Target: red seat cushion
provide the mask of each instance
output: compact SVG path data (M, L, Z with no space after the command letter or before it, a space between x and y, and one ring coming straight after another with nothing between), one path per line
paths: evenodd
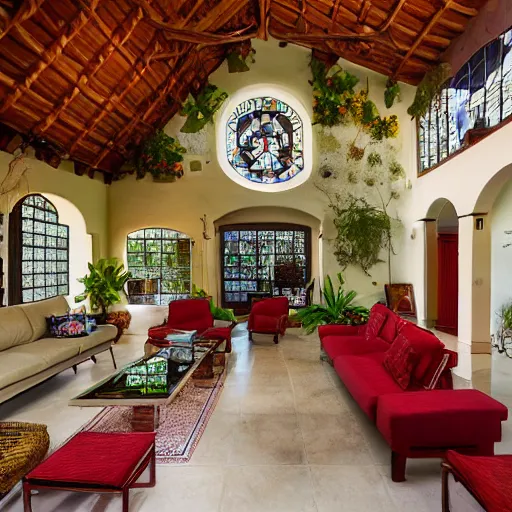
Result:
M384 368L382 363L385 357L385 352L363 355L354 355L339 357L334 360L334 368L353 397L370 419L374 421L376 417L376 409L379 396L386 394L395 393L403 394L404 392L389 373Z
M489 457L485 456L469 456L460 454L454 451L447 451L447 461L453 468L466 487L471 490L485 508L486 512L497 512L512 511L512 492L510 492L510 483L512 480L512 455L502 455Z
M408 391L400 394L389 394L381 396L378 400L377 415L377 427L383 436L394 450L403 453L411 447L450 447L477 446L488 447L501 439L501 422L506 420L509 411L505 406L488 396L476 390L436 390L412 392Z
M252 330L261 333L277 334L280 329L280 317L261 315L253 314Z
M410 383L413 372L419 360L419 355L414 349L406 338L399 334L387 352L383 362L383 366L392 376L402 389L407 389Z
M332 360L341 355L358 355L376 352L383 352L389 349L389 344L378 338L367 340L361 336L327 336L322 341L322 345L324 350L330 358Z
M112 433L80 432L27 475L27 480L42 480L56 482L92 484L113 488L122 488L133 472L155 442L155 433Z

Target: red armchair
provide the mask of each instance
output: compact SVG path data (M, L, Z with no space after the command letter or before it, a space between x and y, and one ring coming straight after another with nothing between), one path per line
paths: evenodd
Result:
M262 300L253 304L251 310L248 322L249 340L252 340L252 333L266 334L270 334L274 335L273 341L277 344L279 340L279 335L285 335L288 316L289 303L287 297L275 297Z
M221 339L226 341L226 352L231 352L231 327L214 327L214 319L211 313L208 299L199 298L191 299L177 300L169 303L169 310L167 322L165 325L150 328L148 331L148 336L152 342L164 341L167 335L176 329L183 330L196 330L198 336L211 339Z

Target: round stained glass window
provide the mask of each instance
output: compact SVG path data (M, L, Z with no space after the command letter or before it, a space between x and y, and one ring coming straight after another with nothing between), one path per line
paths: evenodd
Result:
M304 116L307 116L302 106L295 99L295 105L290 105L290 95L284 91L261 88L262 95L252 88L238 92L223 113L220 128L224 127L223 139L225 147L218 146L219 160L226 174L241 185L258 190L271 191L285 190L301 184L308 178L311 171L310 158L310 123L305 131ZM245 100L240 97L240 93L245 93ZM275 94L264 94L268 91Z

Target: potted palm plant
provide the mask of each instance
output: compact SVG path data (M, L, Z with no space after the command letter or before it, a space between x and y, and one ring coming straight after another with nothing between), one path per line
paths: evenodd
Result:
M354 305L353 303L358 293L353 290L345 292L343 286L345 282L341 273L337 274L339 284L337 292L335 290L331 278L328 274L325 278L322 293L324 299L325 305L314 304L306 307L298 311L297 316L307 334L313 333L319 325L332 324L359 325L365 323L368 319L369 311L366 307Z
M80 302L89 298L91 309L98 312L95 316L98 324L105 323L107 319L108 310L113 305L121 301L121 294L128 279L132 277L130 272L125 271L124 264L116 258L111 258L107 259L100 259L94 264L88 263L89 274L77 280L86 287L83 293L75 297L75 302Z

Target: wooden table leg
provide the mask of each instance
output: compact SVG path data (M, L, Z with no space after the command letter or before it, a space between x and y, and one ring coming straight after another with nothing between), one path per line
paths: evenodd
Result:
M131 423L133 430L141 432L152 432L157 430L158 426L159 406L133 406L133 413Z

